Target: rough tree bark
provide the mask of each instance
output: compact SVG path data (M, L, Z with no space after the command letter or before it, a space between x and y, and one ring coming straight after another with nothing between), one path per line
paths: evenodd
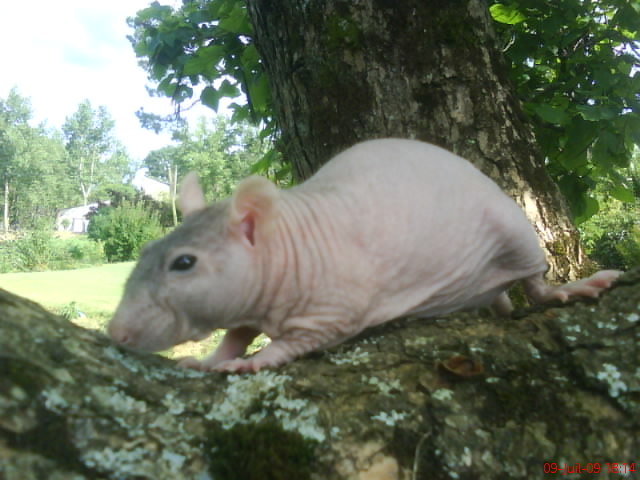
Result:
M9 480L56 479L374 480L479 479L549 479L554 466L600 470L600 474L582 473L585 478L616 478L606 470L640 473L640 270L627 275L597 303L582 303L535 312L519 319L503 320L466 313L438 319L391 322L327 352L312 354L278 370L249 375L206 374L178 369L169 359L119 350L100 333L83 330L28 301L0 291L0 478ZM258 44L270 75L287 151L302 179L339 149L371 136L411 136L439 143L477 162L526 207L549 251L561 249L571 265L577 257L577 245L559 196L536 159L534 142L503 77L500 56L494 46L485 4L476 0L454 2L298 0L249 1ZM564 276L571 268L557 260L553 267Z
M531 130L508 81L502 53L497 46L486 4L483 0L445 1L405 0L401 1L375 0L247 0L257 45L270 80L276 115L282 131L282 150L292 163L298 180L307 178L335 153L363 139L394 136L422 139L442 146L474 162L522 205L538 232L543 247L547 250L551 277L560 280L575 277L582 257L577 234L568 216L568 209L558 189L546 173Z
M443 319L395 321L327 352L313 354L275 371L241 375L206 374L179 369L169 359L119 350L100 333L85 330L47 312L35 304L0 290L0 477L4 480L130 479L301 480L340 480L539 479L560 478L553 465L574 471L578 462L584 472L567 478L621 478L614 469L636 479L640 471L640 269L623 277L598 303L572 305L535 312L521 319L498 319L463 313Z

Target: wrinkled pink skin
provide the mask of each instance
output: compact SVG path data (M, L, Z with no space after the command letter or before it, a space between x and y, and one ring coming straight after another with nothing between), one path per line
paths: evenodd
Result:
M191 357L180 360L182 366L198 369L243 372L282 365L308 352L336 345L370 327L407 314L433 316L490 304L500 314L507 314L513 309L505 291L516 281L522 281L529 298L536 303L582 296L594 297L610 286L620 272L603 270L586 279L555 287L546 285L542 277L547 267L535 233L520 208L470 163L438 147L416 141L389 139L363 142L335 157L307 182L283 192L264 179L254 176L242 182L231 199L207 207L196 177L190 174L183 183L179 202L186 221L172 233L146 248L129 280L121 303L108 329L115 342L147 351L158 351L190 339L201 339L217 328L229 329L217 351L201 361ZM250 358L241 358L250 342L262 331L272 339L270 344ZM187 254L197 257L195 265L187 271L172 269L175 259Z

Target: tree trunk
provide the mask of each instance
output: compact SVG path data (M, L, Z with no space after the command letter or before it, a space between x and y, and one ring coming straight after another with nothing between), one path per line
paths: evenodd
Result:
M176 207L177 195L178 171L178 167L177 163L174 165L169 164L167 169L168 173L168 177L170 185L170 197L172 212L173 225L176 226L178 225L178 219Z
M81 193L83 198L83 205L86 207L88 204L89 189L86 187L85 186L84 182L81 181L80 185L81 189Z
M5 178L4 187L4 201L3 218L3 222L4 232L6 235L9 231L9 180Z
M577 233L568 216L568 209L557 187L546 173L530 127L524 117L507 78L502 53L497 47L486 3L480 0L449 1L321 0L248 0L249 12L254 28L256 44L270 80L276 116L282 131L282 148L285 156L292 161L298 180L308 177L333 155L356 142L375 137L404 137L422 139L442 146L472 161L491 177L524 208L539 235L541 244L548 254L551 276L557 280L575 277L582 258Z
M175 362L159 357L124 351L111 344L102 334L80 328L0 289L0 476L3 480L78 479L352 480L539 479L559 478L579 466L584 472L566 478L623 478L619 473L640 472L640 270L625 275L598 303L573 305L536 312L520 319L498 319L466 313L439 319L390 322L327 352L312 354L276 370L244 375L205 374L176 368Z

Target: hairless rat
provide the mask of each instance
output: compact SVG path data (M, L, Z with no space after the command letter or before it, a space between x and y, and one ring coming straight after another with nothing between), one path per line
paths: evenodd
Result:
M336 345L370 327L410 314L428 317L481 306L492 306L498 314L507 314L513 309L506 290L517 281L522 281L527 295L534 303L579 296L595 297L611 285L621 271L604 270L581 280L558 286L547 285L542 276L548 268L536 234L518 205L469 162L437 146L413 140L381 139L359 143L334 157L306 182L284 191L265 179L254 175L241 182L231 198L207 205L196 174L188 174L182 182L179 203L185 221L168 235L145 246L125 288L124 295L107 330L117 343L145 351L159 351L188 340L202 340L217 328L228 329L218 349L202 361L191 357L180 360L182 366L199 369L244 372L282 365L306 353ZM269 336L272 342L250 358L243 358L246 348L260 332Z

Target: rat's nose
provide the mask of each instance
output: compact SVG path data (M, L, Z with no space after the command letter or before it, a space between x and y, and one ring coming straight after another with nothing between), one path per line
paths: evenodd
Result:
M115 342L124 345L129 345L132 341L132 337L130 329L125 326L119 322L115 321L115 317L109 324L107 330L108 334Z

